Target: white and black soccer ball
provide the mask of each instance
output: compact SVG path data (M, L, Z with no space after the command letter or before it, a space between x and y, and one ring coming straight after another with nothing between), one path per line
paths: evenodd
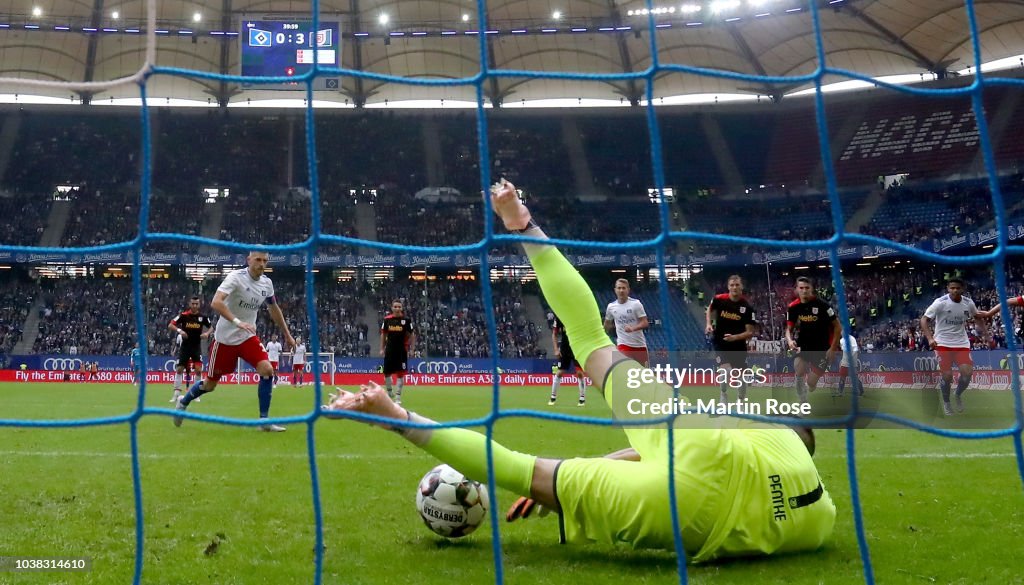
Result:
M489 506L489 498L486 486L470 479L446 464L441 464L432 469L422 478L417 489L416 500L417 509L426 526L439 535L449 538L458 538L472 533L485 519Z

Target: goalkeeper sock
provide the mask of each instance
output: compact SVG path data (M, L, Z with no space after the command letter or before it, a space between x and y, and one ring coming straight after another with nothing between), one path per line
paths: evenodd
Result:
M971 381L971 376L967 375L961 374L959 378L956 390L956 395L958 396L962 395L969 385Z
M948 403L950 400L951 380L943 379L940 385L940 388L943 402Z
M560 385L561 379L561 374L556 372L553 376L553 380L551 389L550 400L557 400L557 395L558 389Z
M401 399L404 382L404 377L398 377L396 381L396 397L399 401Z
M182 373L176 371L174 378L173 384L173 388L176 393L180 392L182 384Z
M181 400L180 403L183 407L187 407L191 402L193 400L207 393L203 388L202 379L194 384Z
M579 401L584 403L586 396L586 383L582 372L578 372L577 374L579 390Z
M592 291L578 272L556 248L548 246L524 246L537 276L545 299L565 326L565 332L569 337L571 346L578 362L585 366L589 355L599 349L613 345L604 330L600 312ZM610 401L612 397L605 396Z
M437 429L404 429L403 434L407 439L470 478L480 482L487 482L487 438L483 434L463 428L441 428ZM523 496L529 496L536 456L525 454L510 450L496 442L491 441L494 467L495 481L498 486ZM410 412L410 420L419 423L428 423L433 422Z
M271 377L260 377L258 385L259 414L260 418L267 418L269 414L269 410L272 398L273 382Z

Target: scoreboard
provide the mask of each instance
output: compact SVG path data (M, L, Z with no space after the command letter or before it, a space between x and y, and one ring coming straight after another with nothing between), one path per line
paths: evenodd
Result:
M257 77L300 76L311 70L316 59L320 66L340 67L340 30L338 22L321 21L315 30L311 21L243 21L240 35L241 47L241 75ZM337 79L318 77L315 81L314 89L338 89ZM305 84L301 83L287 84L251 85L255 88L276 89L305 89Z

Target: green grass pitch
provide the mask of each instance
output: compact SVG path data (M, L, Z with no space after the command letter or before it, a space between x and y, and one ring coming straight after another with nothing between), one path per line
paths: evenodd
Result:
M314 521L304 425L292 425L283 435L190 420L176 430L167 416L145 416L139 425L145 535L143 584L311 584L314 578ZM1024 494L1010 440L953 440L914 431L871 428L856 432L860 489L868 540L878 583L1024 583L1019 554L1024 537ZM0 555L92 557L90 573L1 573L0 584L130 584L135 540L128 424L74 429L0 428ZM424 528L413 506L417 480L437 462L392 434L349 421L319 420L315 428L325 527L324 584L483 584L495 582L489 521L469 538L448 542ZM501 526L506 584L666 584L679 582L672 554L619 547L558 545L557 519L551 516ZM819 431L817 465L840 511L829 545L817 553L688 567L691 584L862 584L863 574L854 529L845 454L845 431ZM137 392L129 385L66 384L0 384L0 418L63 419L126 414L134 408ZM496 425L496 438L512 449L550 456L600 455L626 446L625 436L616 429L525 419L504 419ZM490 408L491 393L485 388L410 387L405 392L406 406L443 421L481 416ZM609 412L596 394L580 410L573 385L564 385L558 406L547 407L547 387L503 388L502 406L606 417ZM226 384L190 410L232 417L256 416L256 387ZM272 415L298 415L313 408L311 388L278 387ZM968 394L967 404L994 416L1012 410L1009 392ZM152 407L169 407L170 387L150 386L147 402ZM514 497L501 490L493 500L502 516Z

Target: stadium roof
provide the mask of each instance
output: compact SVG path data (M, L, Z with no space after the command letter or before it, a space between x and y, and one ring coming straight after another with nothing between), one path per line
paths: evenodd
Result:
M344 69L418 80L467 80L480 72L480 45L487 45L490 69L603 74L643 73L652 65L651 34L656 38L659 64L709 68L737 74L794 77L811 75L818 65L810 4L799 0L659 0L651 4L654 14L645 14L649 5L641 0L496 0L488 3L487 23L481 27L475 1L324 0L319 20L340 25L340 66ZM39 1L36 14L29 3L9 1L0 28L0 94L16 94L22 103L44 95L62 104L84 99L93 103L123 103L139 100L139 87L130 81L110 88L87 84L129 78L146 70L147 1ZM875 77L899 76L905 82L967 73L975 61L964 0L817 0L827 65ZM245 21L297 22L311 19L308 2L273 0L236 0L200 1L160 0L155 5L155 65L240 75ZM488 100L507 107L559 103L588 105L643 103L646 79L595 79L531 78L514 75L483 80L481 90ZM339 73L319 79L315 100L334 106L420 104L453 106L475 102L475 86L408 85L385 78L360 79ZM746 79L708 77L680 71L661 71L653 80L656 103L685 103L703 98L780 97L814 87L806 77L769 85ZM157 104L189 100L199 105L223 103L242 105L304 97L301 91L269 90L262 86L161 74L148 77L147 96ZM1000 60L1024 68L1024 2L1005 0L974 1L983 63ZM39 85L38 81L77 83L77 87ZM825 84L847 80L830 74Z

